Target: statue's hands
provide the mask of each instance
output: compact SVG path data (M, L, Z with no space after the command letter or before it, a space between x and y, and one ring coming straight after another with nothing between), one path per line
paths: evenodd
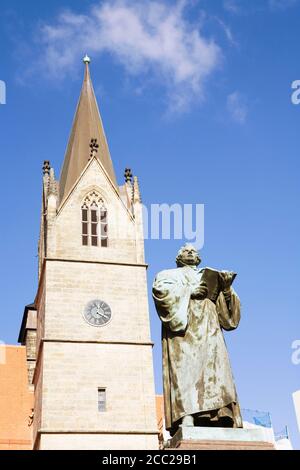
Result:
M227 304L231 301L231 296L232 292L231 289L232 279L234 272L224 271L221 273L222 285L222 290L225 300Z
M230 290L232 283L236 276L236 273L235 273L231 271L224 271L220 272L220 277L222 289L223 292L229 290Z
M206 298L208 293L208 289L206 285L204 283L200 285L200 286L193 290L193 291L191 294L191 298L194 299L202 300Z

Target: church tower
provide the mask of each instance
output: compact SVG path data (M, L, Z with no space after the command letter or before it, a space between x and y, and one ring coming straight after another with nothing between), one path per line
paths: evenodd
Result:
M54 172L48 161L43 164L43 193L39 251L39 285L34 307L37 313L36 363L33 380L35 390L34 449L158 449L152 350L150 334L141 204L138 182L129 169L125 170L125 185L118 186L89 72L89 59L86 55L84 80L59 181L55 179Z

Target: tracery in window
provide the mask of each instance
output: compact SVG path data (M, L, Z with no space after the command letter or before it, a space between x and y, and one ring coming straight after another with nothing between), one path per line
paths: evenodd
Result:
M85 198L81 208L82 218L82 245L87 246L95 246L108 247L108 234L107 211L104 201L100 195L95 191L91 191Z

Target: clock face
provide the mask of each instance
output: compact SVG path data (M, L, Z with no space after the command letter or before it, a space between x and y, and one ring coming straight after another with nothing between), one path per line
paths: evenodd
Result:
M98 327L106 325L111 319L112 313L110 308L108 304L101 300L96 299L89 302L86 306L83 313L84 319L92 326Z

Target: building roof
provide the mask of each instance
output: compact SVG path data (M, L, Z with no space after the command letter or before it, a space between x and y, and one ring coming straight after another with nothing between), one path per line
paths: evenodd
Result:
M25 336L26 330L31 329L35 330L36 328L36 308L34 304L34 303L27 305L26 304L24 311L20 330L18 339L18 343L25 344Z
M95 147L94 154L100 161L117 190L118 188L113 166L103 126L94 91L90 75L88 58L84 58L85 66L85 71L83 84L75 115L60 177L59 189L61 202L67 197L74 184L75 184L89 160L92 149L90 147L92 139L96 139L96 145L99 147Z

